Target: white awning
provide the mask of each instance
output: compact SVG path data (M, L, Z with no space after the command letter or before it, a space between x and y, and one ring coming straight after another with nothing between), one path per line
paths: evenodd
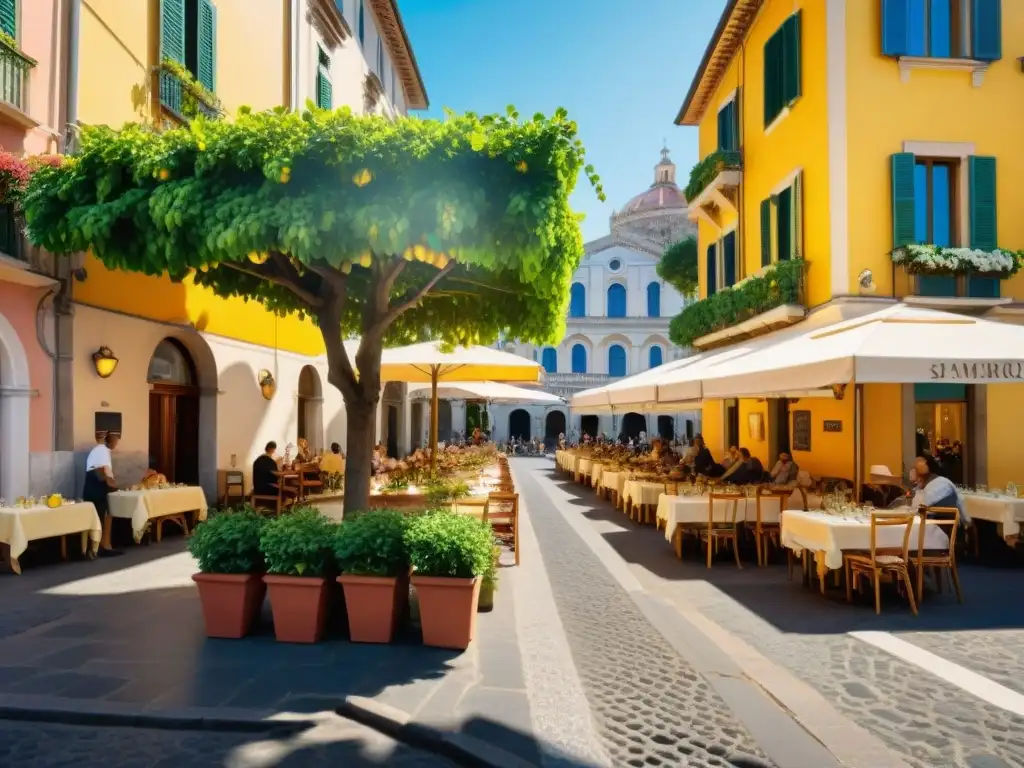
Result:
M978 384L1024 382L1024 326L899 304L830 325L803 330L799 335L755 353L732 359L703 373L702 391L705 398L722 398L755 395L765 396L798 388L821 390L837 384L862 383L939 383Z
M455 399L484 400L499 404L507 403L557 405L565 405L564 399L539 389L532 389L496 382L443 382L438 385L438 395L440 399ZM415 399L429 399L431 395L431 384L414 384L409 386L409 395Z
M570 403L574 410L592 413L611 412L611 407L640 404L636 407L649 411L648 405L656 399L656 383L667 374L694 363L703 356L699 355L670 362L634 375L617 380L612 383L582 391L572 396Z

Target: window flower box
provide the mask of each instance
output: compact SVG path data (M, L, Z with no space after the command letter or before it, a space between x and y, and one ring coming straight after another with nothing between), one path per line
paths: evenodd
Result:
M952 248L924 244L926 245L909 245L894 249L890 254L894 265L901 266L910 274L933 276L969 276L981 278L991 278L1006 279L1016 274L1024 263L1024 252L1003 249L985 250L962 247Z

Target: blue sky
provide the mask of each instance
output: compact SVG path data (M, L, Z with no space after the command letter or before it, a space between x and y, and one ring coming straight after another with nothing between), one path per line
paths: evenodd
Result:
M601 177L609 200L601 204L583 177L573 199L574 207L587 215L582 228L587 241L607 233L610 212L650 185L664 138L678 167L679 186L684 186L697 156L697 130L672 124L726 0L516 0L398 0L430 99L429 117L440 117L445 106L456 111L502 112L510 102L525 116L539 111L549 114L562 105L578 124L590 161Z

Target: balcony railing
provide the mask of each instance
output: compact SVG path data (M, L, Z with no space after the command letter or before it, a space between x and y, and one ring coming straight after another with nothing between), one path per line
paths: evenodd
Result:
M216 119L222 116L222 112L218 104L212 102L204 95L198 92L194 87L165 66L161 66L159 70L159 94L161 107L171 113L181 123L201 115L211 119Z
M0 205L0 252L5 255L23 261L25 257L21 244L20 230L18 226L15 210L12 204Z
M28 75L31 70L37 63L0 38L0 100L8 103L22 112L27 112Z

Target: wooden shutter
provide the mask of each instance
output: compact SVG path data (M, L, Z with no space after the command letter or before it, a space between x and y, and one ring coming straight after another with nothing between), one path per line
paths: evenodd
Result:
M329 78L322 71L317 74L317 106L324 109L332 109L333 103L332 84Z
M161 0L161 58L173 60L185 64L185 0Z
M761 266L764 267L770 265L772 260L771 210L772 207L770 198L767 198L760 203L760 223L761 245Z
M992 250L998 247L997 238L996 162L995 157L971 156L969 160L970 222L970 247L984 250Z
M972 57L979 60L988 61L994 61L1002 58L1001 35L1001 0L972 0L971 7L971 29Z
M893 237L893 248L916 243L915 232L915 156L911 153L896 153L891 156L891 178Z
M197 19L197 80L212 93L215 91L216 54L216 9L210 0L199 0Z
M891 57L897 57L907 55L909 51L909 0L881 0L881 47L883 55Z
M782 30L782 102L781 107L786 107L792 104L801 94L801 15L799 10L784 23Z
M728 121L728 113L732 104L730 103L721 109L717 114L718 148L721 151L729 148Z
M1 30L17 40L17 0L0 0L0 30Z
M794 259L803 258L804 251L803 242L803 213L802 172L793 180L790 207L790 257Z
M706 297L709 298L717 292L717 251L715 242L708 245L706 252Z
M777 32L765 43L764 54L764 125L769 126L781 110L782 48L782 36Z
M736 231L734 231L727 234L723 239L723 281L725 287L732 287L737 281Z

